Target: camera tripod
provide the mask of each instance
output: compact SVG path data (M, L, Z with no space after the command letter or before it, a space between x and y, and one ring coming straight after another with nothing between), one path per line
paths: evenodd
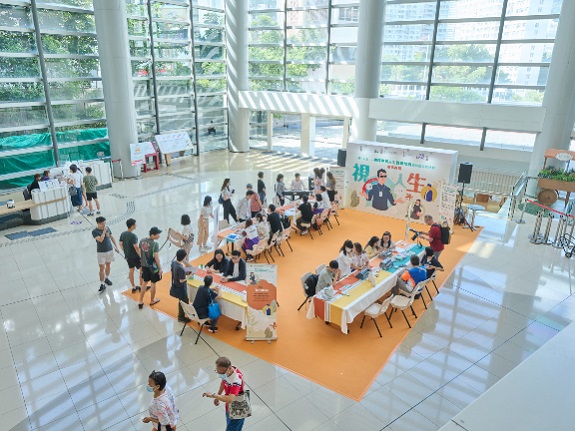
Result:
M457 209L456 207L456 212L457 214L460 218L461 223L460 224L464 227L462 228L468 227L472 233L475 229L470 225L465 216L465 213L462 208L463 197L464 193L465 184L466 183L462 182L462 187L459 196L459 204Z

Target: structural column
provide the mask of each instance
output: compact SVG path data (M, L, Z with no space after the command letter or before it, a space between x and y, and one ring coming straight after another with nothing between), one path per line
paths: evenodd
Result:
M273 147L273 135L274 119L273 114L271 111L267 111L267 149L271 151Z
M301 151L302 155L311 157L315 157L315 146L316 118L308 114L301 114Z
M121 159L124 177L135 177L139 175L139 166L133 167L131 163L130 152L130 144L138 142L135 107L133 92L133 85L130 60L127 22L125 8L125 0L99 0L94 2L94 11L101 69L108 131L112 159ZM114 174L117 178L121 174L115 170ZM114 163L114 169L120 169Z
M226 8L227 60L228 106L229 144L230 150L234 152L249 152L249 110L239 108L239 91L248 91L248 23L249 19L248 12L248 0L226 0L225 4Z
M355 96L357 107L357 112L353 119L352 128L352 140L365 140L376 141L377 121L369 118L369 100L379 97L381 62L385 4L386 0L361 0L359 10L358 40L356 61Z
M543 164L546 149L551 148L568 150L570 145L570 138L575 121L575 25L575 1L564 1L562 6L545 93L542 105L546 110L542 131L537 135L534 146L529 168L529 174L536 176Z

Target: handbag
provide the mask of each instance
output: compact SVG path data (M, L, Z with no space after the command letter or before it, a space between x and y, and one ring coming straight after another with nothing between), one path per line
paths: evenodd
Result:
M242 382L242 390L229 405L228 415L230 419L242 419L250 417L252 414L251 402L250 397L250 390L244 390L244 386Z
M215 320L217 319L222 315L219 304L212 299L212 300L208 306L208 318L211 320Z
M69 195L72 196L76 196L78 195L78 191L77 188L72 185L71 184L68 188Z

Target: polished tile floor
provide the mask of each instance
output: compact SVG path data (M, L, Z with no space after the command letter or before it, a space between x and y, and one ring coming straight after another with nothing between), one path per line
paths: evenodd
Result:
M120 293L128 287L127 269L121 261L114 262L111 277L115 284L102 295L97 294L98 276L90 224L78 214L52 225L59 233L37 238L11 241L0 236L0 311L3 324L0 330L0 413L3 430L150 430L151 426L140 423L151 396L146 392L147 376L153 369L165 371L176 395L182 418L177 430L224 429L224 412L200 397L203 391L216 389L218 383L212 367L216 356L228 355L244 372L252 392L255 416L247 420L245 430L290 430L437 430L474 400L575 319L575 300L572 296L571 263L557 248L531 245L527 238L533 227L534 218L528 218L524 226L487 212L478 216L475 224L485 226L477 241L370 388L362 402L356 402L209 337L193 346L191 332L180 339L179 326L173 319L147 308L141 311ZM178 227L179 215L187 211L195 221L204 193L217 196L223 177L230 175L235 188L242 191L246 182L255 182L255 172L264 169L269 188L280 170L290 179L294 172L308 173L313 166L307 161L256 152L247 155L218 152L181 160L160 173L150 173L143 179L113 183L115 188L100 193L104 212L117 238L129 216L137 219L140 237L153 225ZM165 251L161 258L171 259Z

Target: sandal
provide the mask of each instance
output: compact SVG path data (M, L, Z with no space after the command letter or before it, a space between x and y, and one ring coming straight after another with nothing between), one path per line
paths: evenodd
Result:
M157 298L152 302L151 301L150 306L152 306L160 302L160 300L161 299Z

